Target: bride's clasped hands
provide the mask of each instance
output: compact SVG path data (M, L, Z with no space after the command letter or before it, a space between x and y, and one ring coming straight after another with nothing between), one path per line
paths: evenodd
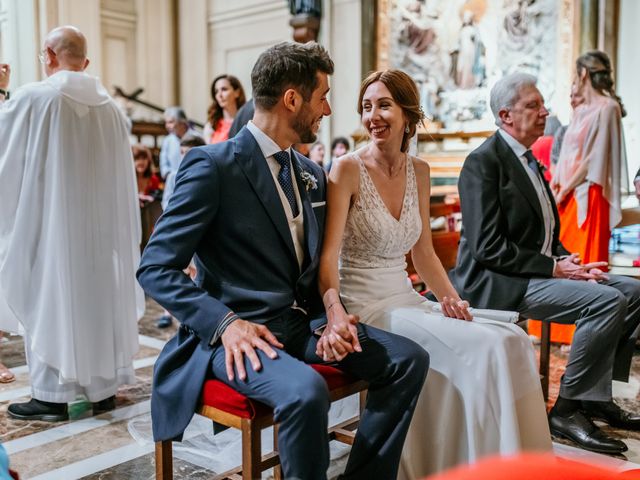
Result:
M348 354L362 351L358 338L357 330L356 326L360 318L356 315L351 315L346 312L340 300L338 292L334 289L329 289L323 297L327 319L326 327L322 330L316 348L316 354L325 361L340 361L345 358Z

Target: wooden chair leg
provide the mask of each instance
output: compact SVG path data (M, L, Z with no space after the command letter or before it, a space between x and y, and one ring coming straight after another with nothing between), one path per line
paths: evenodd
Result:
M361 416L363 413L366 405L367 397L368 390L363 390L359 392L359 415Z
M278 446L278 424L274 424L273 429L273 443L274 447L273 448L274 452L279 453ZM282 468L280 463L273 467L273 476L274 480L283 480L282 472Z
M541 376L541 384L545 403L548 399L549 387L549 377L550 355L551 322L543 321L542 320L541 333L540 362L540 368L539 372Z
M261 432L259 428L256 428L251 419L242 419L241 425L242 437L242 480L252 480L261 478Z
M172 440L160 441L155 443L155 453L156 475L156 480L173 480L172 459Z

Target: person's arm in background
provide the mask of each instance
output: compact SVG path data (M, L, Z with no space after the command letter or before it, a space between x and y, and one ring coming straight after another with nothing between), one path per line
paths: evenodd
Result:
M462 300L451 283L443 266L434 250L430 222L430 169L427 163L419 159L410 160L414 162L416 178L418 189L419 209L422 222L422 233L416 244L412 247L411 252L414 266L421 279L425 282L441 304L444 316L465 320L472 320L473 316L468 310L469 306L468 302Z

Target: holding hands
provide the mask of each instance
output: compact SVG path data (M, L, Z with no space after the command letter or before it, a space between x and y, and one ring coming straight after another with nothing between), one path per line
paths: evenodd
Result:
M609 279L608 275L600 269L607 266L608 262L593 262L586 264L582 264L578 253L573 253L567 257L557 261L552 277L595 282Z
M256 352L256 348L262 350L269 358L274 359L278 357L277 352L271 347L283 348L283 346L269 330L266 326L247 321L241 319L237 319L227 326L221 337L223 345L225 349L225 360L226 370L229 381L234 381L234 363L239 379L243 381L247 378L244 362L244 354L248 357L255 372L259 371L262 366L260 361Z
M362 351L358 338L356 325L359 321L359 316L348 314L340 302L339 295L335 289L328 289L323 298L327 317L327 324L318 341L315 353L325 361L340 361L346 357L349 353L360 352Z

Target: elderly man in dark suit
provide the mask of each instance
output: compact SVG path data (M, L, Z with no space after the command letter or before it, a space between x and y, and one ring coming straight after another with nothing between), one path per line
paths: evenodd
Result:
M598 418L618 428L640 429L640 417L624 411L612 401L612 379L627 381L640 315L640 282L627 278L604 274L601 270L607 263L582 264L577 256L567 251L558 240L559 220L554 200L538 164L529 148L543 132L548 114L534 76L517 73L501 78L491 91L491 107L499 130L468 156L460 175L459 186L463 223L457 263L450 276L461 296L476 307L515 310L527 317L576 326L570 357L561 384L559 398L548 415L552 433L572 439L584 448L595 451L619 453L628 449L624 443L608 436L593 423L591 419Z
M293 143L313 143L322 117L331 113L327 98L333 63L324 49L316 44L282 43L268 49L259 58L251 74L256 112L251 122L228 142L192 149L179 166L174 193L144 253L137 277L144 289L182 323L178 331L161 352L155 368L151 409L155 441L181 437L197 405L205 378L212 375L249 397L271 406L279 426L279 451L285 478L325 479L329 460L327 417L330 402L325 382L307 363L329 363L370 382L368 398L343 479L395 478L406 433L428 368L428 354L410 340L357 323L357 318L326 322L317 284L317 273L324 226L326 181L322 169L290 148ZM324 359L315 354L318 338L313 334L314 320L325 324L332 351L323 350ZM195 283L183 272L194 254L198 275Z

